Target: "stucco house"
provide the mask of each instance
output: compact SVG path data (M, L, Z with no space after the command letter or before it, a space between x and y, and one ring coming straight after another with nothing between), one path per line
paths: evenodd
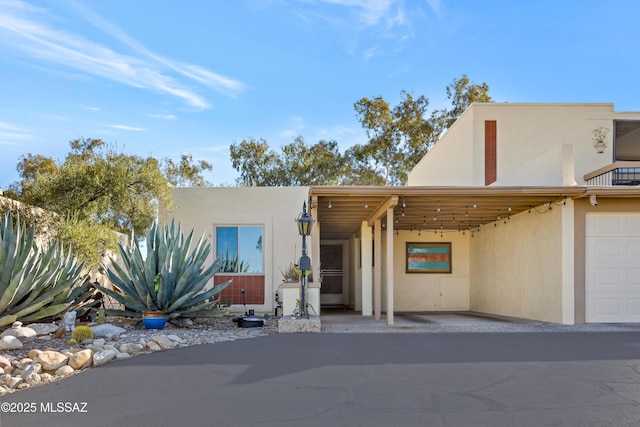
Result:
M196 188L174 189L176 209L160 216L166 221L172 217L210 237L215 254L231 259L227 273L221 274L215 280L235 279L222 298L242 305L243 288L248 308L263 312L274 312L283 270L300 256L301 245L294 220L308 201L315 224L309 244L314 277L322 277L319 305L344 305L367 316L384 317L391 326L396 311L472 311L566 324L590 322L640 322L640 118L640 113L615 112L612 104L536 104L480 103L471 105L409 175L409 185L396 187ZM592 140L596 129L605 129L605 151Z

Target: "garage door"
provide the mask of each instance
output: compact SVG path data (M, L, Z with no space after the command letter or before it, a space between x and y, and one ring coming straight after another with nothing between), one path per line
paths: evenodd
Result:
M585 285L586 321L596 323L640 322L640 214L620 213L590 213L586 219L586 263L586 281Z

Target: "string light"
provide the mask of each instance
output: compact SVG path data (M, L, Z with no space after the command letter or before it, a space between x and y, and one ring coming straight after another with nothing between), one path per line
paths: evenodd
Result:
M368 202L368 200L365 200L365 203L364 208L367 209L369 207Z
M403 200L402 207L405 208L406 208L406 203L405 198L403 195Z
M329 196L328 209L331 209L332 207L332 202L330 197Z
M437 212L440 212L441 210L440 201L438 201Z

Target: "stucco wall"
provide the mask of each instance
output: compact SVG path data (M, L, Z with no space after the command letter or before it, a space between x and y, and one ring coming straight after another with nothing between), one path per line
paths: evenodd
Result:
M425 185L441 185L446 186L463 185L474 185L474 166L473 159L477 156L473 154L474 132L474 109L467 109L460 118L443 136L421 160L408 175L408 185L416 186Z
M264 227L263 244L265 283L265 303L260 305L247 305L247 308L265 312L273 312L275 305L275 292L282 281L280 269L284 269L292 262L297 261L301 254L301 240L294 221L302 209L302 204L308 197L308 187L210 187L206 188L177 188L173 190L174 201L176 208L170 212L160 212L160 221L169 221L173 218L180 222L184 230L188 231L194 228L196 237L203 234L211 243L213 248L208 265L213 262L215 247L213 231L214 224L221 225L260 225ZM232 311L241 311L245 307L233 306Z
M409 174L409 185L484 185L484 121L497 120L497 180L493 185L497 186L566 185L584 185L583 175L613 163L612 131L608 137L608 146L604 154L597 154L592 144L593 129L604 126L613 131L613 119L640 119L640 113L614 113L613 104L542 104L474 103L469 108L435 146ZM574 180L566 179L566 171L574 172Z
M552 210L542 214L525 212L512 216L509 221L486 225L475 235L470 244L470 309L474 311L544 321L563 323L563 293L563 249L573 253L573 247L566 247L570 243L565 239L563 248L563 216L573 216L572 206L554 206ZM545 209L543 206L536 208L541 211ZM573 230L566 230L570 235Z
M436 235L431 231L422 231L419 237L417 231L400 231L394 238L393 246L394 254L394 303L395 311L433 311L464 310L468 309L469 281L469 245L470 235L467 231L464 236L458 232L444 232L441 238L439 231ZM452 250L452 274L440 274L406 273L406 242L451 242ZM383 276L382 306L386 308L386 284ZM383 240L383 245L387 242Z

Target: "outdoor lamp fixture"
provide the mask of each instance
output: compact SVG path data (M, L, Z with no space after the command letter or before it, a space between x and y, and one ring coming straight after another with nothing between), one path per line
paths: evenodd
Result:
M313 220L307 212L306 207L306 202L303 202L303 210L298 216L296 220L298 228L298 231L301 236L310 236L313 222Z
M308 318L307 295L306 289L307 271L311 271L311 260L307 254L306 241L306 237L311 235L313 220L307 212L306 206L306 202L303 202L303 211L298 216L296 220L299 234L302 236L302 255L299 261L298 267L301 272L300 304L300 315L304 318Z

